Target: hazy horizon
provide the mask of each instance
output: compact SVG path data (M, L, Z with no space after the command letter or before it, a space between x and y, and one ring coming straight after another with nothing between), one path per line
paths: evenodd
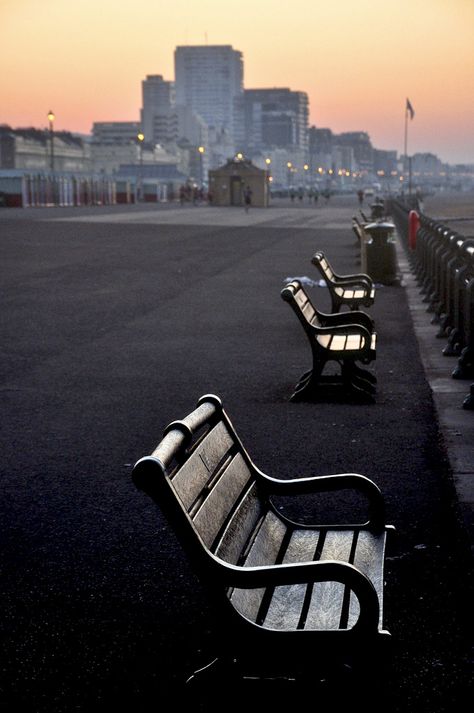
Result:
M63 0L0 0L0 57L3 69L0 78L0 122L16 127L46 128L49 109L56 114L55 129L89 134L95 121L139 121L141 102L141 82L148 74L161 74L166 80L174 80L174 48L179 45L229 44L244 55L244 88L283 87L308 93L310 105L310 124L339 133L346 131L367 131L375 147L403 153L405 104L408 97L416 113L409 125L408 153L431 152L447 163L474 163L474 0L398 0L395 6L370 0L336 0L329 6L318 0L298 0L282 8L272 0L241 0L235 14L216 0L200 0L199 4L177 0L171 6L162 0L144 0L135 6L104 0L99 5L93 0L77 0L73 5Z

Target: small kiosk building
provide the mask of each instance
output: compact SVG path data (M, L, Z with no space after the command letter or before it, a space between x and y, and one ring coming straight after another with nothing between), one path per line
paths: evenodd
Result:
M220 168L209 171L209 188L212 198L212 203L217 206L244 206L244 192L248 186L252 192L252 198L251 202L253 207L268 207L268 172L253 165L250 160L242 159L229 159L225 165Z

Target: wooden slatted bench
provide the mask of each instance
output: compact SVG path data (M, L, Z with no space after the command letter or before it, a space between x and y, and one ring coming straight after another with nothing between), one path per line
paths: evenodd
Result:
M373 402L376 391L376 376L367 369L360 367L357 362L368 364L376 359L376 336L372 319L365 312L355 311L327 314L318 311L311 301L308 294L299 280L295 280L285 286L281 293L282 298L290 304L302 325L311 345L313 361L312 368L301 376L292 395L290 400L314 399L329 386L332 392L335 386L343 395L357 398L367 402ZM328 375L323 373L326 365L332 361L340 366L340 373Z
M200 398L195 409L184 418L170 423L153 453L139 460L133 470L133 483L155 501L178 537L193 569L209 593L217 621L219 644L213 664L194 672L188 682L212 675L268 679L277 676L290 679L309 677L312 682L323 666L372 666L383 651L391 636L383 625L384 556L387 532L392 527L385 524L383 495L377 486L364 476L353 473L284 479L268 476L255 466L238 436L218 397L211 394ZM335 498L347 497L347 491L355 491L367 505L361 523L309 524L286 517L274 502L282 495L298 503L307 495L331 492Z
M359 310L361 305L369 307L374 303L375 297L375 288L372 280L370 276L362 273L347 275L339 275L335 273L323 251L317 251L312 258L311 262L318 269L330 292L332 307L332 312L338 312L342 306L347 306L352 310Z
M362 223L360 221L357 216L353 216L352 221L352 229L356 237L357 243L361 244L364 239L364 232Z

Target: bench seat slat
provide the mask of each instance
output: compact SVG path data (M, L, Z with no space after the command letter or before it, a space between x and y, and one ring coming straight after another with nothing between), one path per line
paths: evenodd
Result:
M282 630L297 629L301 616L306 594L307 584L293 584L293 585L276 586L263 624L269 628ZM283 558L283 563L308 562L314 559L319 540L320 534L319 530L296 530L291 536L287 549Z
M340 582L318 582L314 585L305 625L305 629L339 629L340 623L345 588ZM337 560L349 562L354 533L349 531L328 531L326 537L320 560Z
M333 287L334 291L337 296L345 299L362 301L367 295L367 291L362 289L353 289L341 287ZM368 295L370 299L374 299L375 295L375 290L376 289L372 288Z
M386 534L385 532L375 535L367 531L363 531L359 533L355 555L353 564L365 574L372 582L377 592L380 605L380 616L379 620L380 626L382 626L383 616L382 606L383 598L383 579L384 557ZM348 623L349 628L354 624L359 614L359 604L355 595L351 594Z
M286 533L286 526L272 511L268 511L258 531L242 566L258 566L275 564L279 555L283 539ZM256 621L264 593L265 588L247 590L234 588L231 595L231 600L236 609L240 611L244 616L252 621Z
M360 334L344 335L318 334L316 338L319 344L326 349L333 351L359 351L364 345L364 339ZM376 334L372 334L371 339L371 349L376 350Z

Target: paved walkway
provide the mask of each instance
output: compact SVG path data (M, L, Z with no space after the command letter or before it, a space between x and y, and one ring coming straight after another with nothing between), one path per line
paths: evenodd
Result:
M399 243L398 248L398 260L420 349L420 353L428 381L432 390L439 418L448 448L462 515L470 540L474 543L474 414L462 409L462 403L469 390L469 384L450 378L454 367L453 360L442 356L443 343L435 337L436 329L431 323L416 282L412 274L404 251ZM318 205L297 201L293 204L288 201L275 200L270 210L252 208L247 214L243 208L234 207L223 209L206 206L165 207L160 210L149 208L141 211L138 205L133 212L116 207L114 215L108 214L82 216L76 211L76 215L57 219L71 222L161 225L195 225L232 228L239 227L267 227L301 229L346 229L353 213L358 213L352 196L334 198L328 202L321 198ZM424 210L433 212L434 217L447 221L452 220L453 227L461 233L474 225L474 204L471 196L463 194L428 197Z
M265 212L158 206L0 211L1 289L2 477L0 481L2 653L0 672L0 709L33 713L105 712L125 705L138 713L178 693L183 676L212 655L213 612L157 509L130 484L132 463L153 449L167 423L184 415L204 392L218 393L252 457L259 468L280 477L352 471L374 478L385 494L390 521L397 527L387 549L385 619L394 639L394 665L386 681L386 713L448 713L461 710L472 672L469 659L470 559L458 507L460 477L453 484L450 465L457 439L471 440L452 431L454 419L470 421L474 414L461 410L462 397L452 403L447 431L438 415L430 371L423 368L421 343L409 319L411 286L380 287L372 311L378 334L376 403L368 405L328 401L292 404L288 398L311 357L305 334L279 293L286 276L318 277L309 257L322 248L341 273L358 271L358 247L349 222L357 207L352 196L318 206L276 205ZM322 310L330 307L326 289L314 288L313 297ZM460 388L446 370L439 376L448 390ZM428 339L429 351L439 354L440 343ZM369 711L371 700L350 702ZM348 497L339 510L358 505Z

